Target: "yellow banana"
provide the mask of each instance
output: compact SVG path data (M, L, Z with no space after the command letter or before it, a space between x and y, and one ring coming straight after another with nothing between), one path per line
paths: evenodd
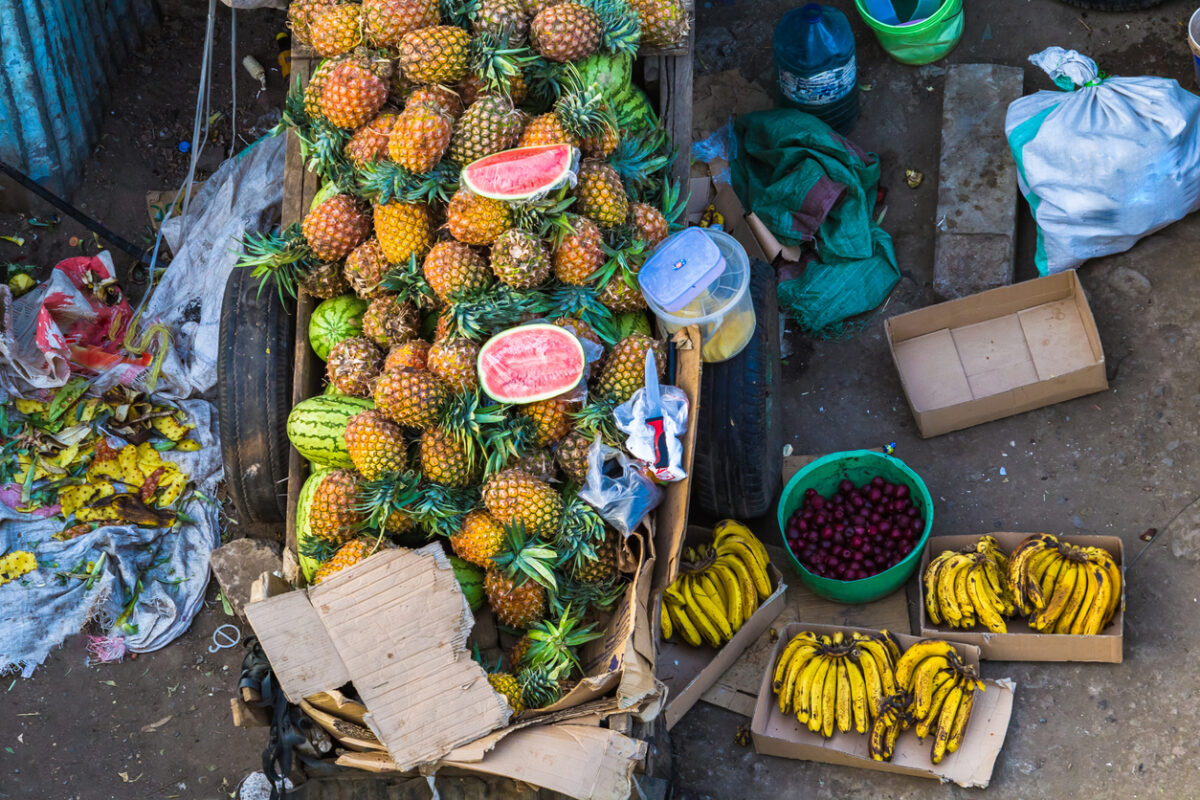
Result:
M923 720L930 716L934 699L942 688L947 682L952 683L956 680L956 672L949 668L941 668L936 671L924 687L918 679L918 687L914 694L915 703L914 714L917 720ZM925 665L925 661L918 669L918 676ZM926 659L931 662L934 659Z
M1002 606L996 597L994 601L987 594L987 589L981 584L986 584L986 578L978 567L972 568L967 577L967 586L968 594L975 607L978 618L990 631L997 633L1007 633L1007 627L1001 615Z
M873 718L879 714L885 697L879 668L874 657L860 649L858 663L862 670L869 703L868 707L870 715Z
M726 612L726 617L728 620L728 602L724 586L711 570L711 567L697 574L696 580L701 582L704 589L715 601L719 603Z
M1002 616L1009 617L1013 616L1016 612L1015 604L1008 592L1002 577L1003 573L1000 567L994 562L989 560L984 565L984 573L990 593L1000 602Z
M876 670L879 676L884 698L889 697L897 692L897 684L895 678L895 672L892 665L890 654L885 646L877 641L869 639L858 640L858 647L866 652L871 659L875 662Z
M963 688L957 684L945 700L939 716L935 737L931 750L931 761L935 764L940 763L945 754L955 719L957 715L963 696Z
M803 631L792 638L785 647L777 662L773 678L773 687L777 692L781 686L785 673L789 666L791 658L806 644L819 644L818 640L811 632Z
M1081 608L1085 597L1089 591L1090 573L1085 564L1072 563L1076 576L1074 589L1062 613L1058 618L1054 628L1054 633L1065 634L1071 631L1073 623Z
M1111 594L1111 584L1103 569L1095 564L1090 564L1086 567L1092 572L1094 580L1097 586L1097 592L1091 605L1086 607L1085 622L1081 632L1085 635L1097 635L1102 631L1105 624L1105 618ZM1083 610L1080 615L1085 615Z
M844 659L846 674L849 680L850 695L853 717L854 727L857 733L862 734L866 733L870 718L868 710L868 694L863 672L858 663L848 657Z
M895 635L889 630L885 628L878 631L878 637L884 644L891 658L891 663L894 665L902 655L903 649Z
M815 733L820 732L823 726L824 702L824 687L827 676L832 664L832 659L828 657L821 657L819 665L813 675L811 681L808 708L809 719L807 723L809 730Z
M847 657L841 656L837 661L836 702L836 721L838 731L844 733L849 731L853 723L852 700L852 692L847 664Z
M1023 541L1008 558L1008 566L1006 576L1006 581L1010 594L1016 598L1018 607L1022 614L1028 615L1034 612L1023 589L1023 583L1026 572L1026 561L1036 553L1053 546L1057 545L1057 539L1047 534L1034 534Z
M730 568L723 564L714 563L709 569L715 583L719 583L723 591L727 613L733 631L739 630L747 618L745 614L745 603L741 592L740 583L736 576Z
M714 647L720 648L722 642L720 634L715 625L708 617L695 596L690 582L685 578L681 583L682 592L687 602L683 610L687 613L689 617L705 640Z
M758 608L758 595L757 590L748 568L737 558L726 555L718 558L716 562L731 570L737 578L741 589L741 595L746 608L744 615L748 620Z
M946 747L946 752L955 753L961 744L972 710L974 701L974 692L969 690L964 693L954 720Z
M937 581L938 571L950 557L954 555L954 551L945 551L932 560L927 567L922 577L923 583L926 614L932 624L937 625L941 624L942 618L937 597Z
M1069 633L1073 635L1082 635L1088 624L1088 618L1092 608L1095 604L1100 590L1100 582L1096 580L1097 572L1090 563L1085 561L1080 568L1086 582L1085 592L1078 608L1069 626Z
M917 705L916 710L916 716L920 719L923 710L927 711L928 705L931 701L936 677L944 669L953 670L946 655L934 654L922 660L913 670L910 683L900 685L902 690L910 692L913 696Z
M835 658L825 678L822 699L823 704L822 709L821 732L823 737L827 739L832 738L837 717L838 664L842 658Z
M1030 621L1030 625L1034 630L1051 632L1055 624L1063 612L1074 591L1077 578L1076 564L1064 561L1055 582L1052 596L1045 609L1037 613Z
M960 608L963 617L962 621L963 627L973 627L976 619L974 606L967 591L966 582L967 573L973 564L969 558L964 557L966 561L955 568L954 575L954 591L956 600Z
M811 704L813 685L822 664L828 660L822 653L818 653L806 663L797 680L792 700L793 709L796 713L798 721L802 724L808 724L812 713Z
M956 553L944 563L939 571L936 593L941 612L948 625L957 626L963 619L964 613L959 604L954 589L955 578L954 573L960 562L961 554Z
M959 683L959 676L955 674L935 691L928 709L924 717L918 717L915 732L919 739L923 741L928 734L933 725L937 723L945 700L951 692Z
M781 713L787 713L788 709L792 704L797 680L809 662L820 654L821 650L820 646L808 643L794 654L789 664L781 687L777 689Z
M896 665L895 672L895 681L897 686L907 691L911 685L914 670L927 658L933 656L941 656L954 664L958 664L958 655L952 644L941 640L929 639L924 639L915 643L907 649Z
M686 643L694 647L699 647L702 643L701 635L687 613L686 607L673 605L667 602L666 607L680 634Z
M720 599L713 589L711 581L701 573L696 573L691 576L689 587L700 606L712 621L722 636L724 641L728 641L732 636L732 630Z
M1068 562L1056 552L1042 574L1040 589L1044 601L1035 611L1043 611L1048 606L1053 594L1056 583Z
M770 579L766 572L765 567L760 564L753 550L741 538L728 537L717 545L717 553L722 554L730 554L742 561L746 566L753 580L760 599L764 599L771 594Z
M660 598L660 625L663 639L667 640L671 638L673 634L673 627L667 605L665 599Z
M1043 578L1050 566L1061 556L1057 549L1047 549L1036 553L1027 560L1027 567L1023 577L1022 588L1027 596L1030 607L1036 611L1044 608L1049 598L1042 590L1043 585Z
M1122 581L1120 569L1112 555L1102 548L1090 547L1084 549L1092 562L1103 569L1108 579L1110 590L1108 606L1103 622L1102 629L1110 623L1121 603L1122 597Z
M769 561L769 556L765 547L748 527L734 520L723 520L714 527L714 542L718 543L730 536L734 536L745 541L754 552L761 567L765 569Z

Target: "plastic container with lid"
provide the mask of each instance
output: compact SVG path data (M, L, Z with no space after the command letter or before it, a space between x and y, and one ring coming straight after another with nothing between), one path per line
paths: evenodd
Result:
M787 104L818 117L839 132L845 133L857 119L859 111L855 41L848 19L840 10L815 3L809 3L785 14L775 29L773 42L777 81L784 100Z
M705 362L714 363L732 358L744 348L754 333L756 322L752 299L748 290L751 265L743 247L729 234L711 229L689 228L668 238L655 251L638 274L639 285L649 305L666 331L671 334L691 324L699 325L702 343L701 356Z

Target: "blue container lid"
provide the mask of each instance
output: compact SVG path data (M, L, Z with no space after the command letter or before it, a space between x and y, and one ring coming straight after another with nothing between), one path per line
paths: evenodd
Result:
M686 306L723 274L726 268L726 262L715 242L699 228L688 228L664 240L646 262L638 274L639 286L648 299L666 311L677 311Z

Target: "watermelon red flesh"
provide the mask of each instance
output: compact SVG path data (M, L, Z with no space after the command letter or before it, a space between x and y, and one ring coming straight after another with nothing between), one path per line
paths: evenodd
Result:
M353 464L345 444L344 435L349 419L364 410L374 408L374 404L370 399L338 395L319 395L307 399L296 405L289 414L286 426L287 434L294 448L304 457L315 464L352 469Z
M506 201L522 200L538 196L563 186L577 169L579 153L572 145L558 144L513 149L490 155L475 161L462 170L462 180L472 192L489 198Z
M481 349L478 359L478 372L482 388L496 401L510 403L528 403L548 399L565 393L576 387L582 379L586 363L585 353L578 339L566 329L550 324L531 324L510 329L491 338Z

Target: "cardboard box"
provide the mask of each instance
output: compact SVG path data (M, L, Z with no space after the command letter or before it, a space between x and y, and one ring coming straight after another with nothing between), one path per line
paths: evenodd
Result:
M987 689L977 695L961 748L935 766L929 759L931 739L920 742L911 728L901 733L891 762L874 761L868 754L868 739L866 734L836 732L828 741L798 723L794 715L781 714L771 685L774 667L780 653L792 637L806 629L820 634L864 632L869 629L798 623L792 623L782 630L764 675L751 727L755 749L759 754L829 763L953 782L961 786L983 788L988 785L996 759L1003 745L1012 711L1014 684L1010 681L987 680ZM979 667L979 648L955 642L955 647L968 665ZM921 637L896 634L901 646L907 648Z
M737 240L743 247L751 260L758 259L771 263L774 256L766 252L755 230L747 219L747 214L729 181L729 164L722 159L715 159L708 164L696 163L689 184L690 193L685 213L688 223L694 225L698 223L706 207L711 203L724 218L723 229Z
M380 771L409 771L415 768L434 769L443 764L476 765L479 771L501 774L516 750L528 754L528 748L561 736L568 751L585 741L573 730L522 736L523 747L496 748L509 733L547 723L597 726L606 715L621 712L656 714L661 692L653 674L653 643L647 607L653 562L647 559L641 534L634 535L639 567L601 636L581 649L586 675L566 697L536 716L511 721L509 707L491 688L483 670L471 657L466 645L474 620L439 542L414 550L401 548L382 551L306 590L290 591L246 606L246 614L287 697L293 702L351 682L368 710L362 720L386 747L386 752L356 754ZM589 758L612 776L630 773L637 746L604 734ZM535 781L527 770L509 777ZM604 761L620 753L620 765Z
M1122 599L1111 624L1097 636L1040 633L1033 631L1023 619L1017 618L1005 620L1009 633L999 634L984 629L966 630L932 625L926 615L924 585L920 582L919 625L922 636L972 644L979 647L983 659L1006 661L1068 661L1121 663L1123 659L1123 627L1125 596L1125 570L1122 541L1118 536L1067 535L1057 537L1063 542L1078 546L1093 546L1103 548L1114 556L1122 574ZM956 550L975 545L980 535L956 535L929 538L923 554L918 574L922 576L932 558L946 550ZM1031 534L1019 532L999 532L992 534L1006 553L1010 553Z
M884 322L889 346L907 398L922 437L926 438L1006 417L1107 389L1105 360L1095 322L1077 275L1070 271L988 291L889 318Z
M663 641L661 637L661 590L655 592L653 605L654 637L658 645L656 660L657 676L667 688L667 699L663 714L668 731L700 700L702 696L771 624L783 610L786 585L781 574L773 563L768 568L773 591L727 643L717 649L706 644L699 647L692 647L681 641ZM686 544L711 541L712 532L708 529L689 527Z

